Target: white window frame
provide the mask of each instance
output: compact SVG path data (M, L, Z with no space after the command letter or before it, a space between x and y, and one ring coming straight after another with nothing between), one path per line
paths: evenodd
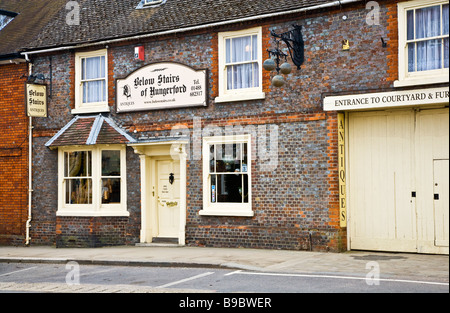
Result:
M87 216L91 217L98 216L129 216L127 209L127 194L126 171L126 145L96 145L94 146L84 146L62 147L58 149L58 210L56 213L57 216ZM65 152L75 152L77 151L91 151L92 155L92 204L67 204L65 199L66 195L65 188L66 181L64 173ZM115 150L120 151L120 167L121 192L120 196L121 200L120 204L108 204L102 203L102 150Z
M399 71L399 80L394 82L394 87L398 87L433 84L440 83L449 83L449 69L447 68L410 73L408 72L407 33L407 11L413 9L418 9L431 6L448 3L447 1L437 0L432 1L428 0L415 0L417 1L402 2L398 4L398 27L399 39L398 43L399 47L398 59Z
M265 99L265 93L263 92L262 67L262 27L256 27L251 29L229 32L220 32L218 35L218 45L219 73L219 96L215 98L215 103L227 102L251 100ZM239 37L252 36L257 34L257 41L258 45L257 54L258 52L257 60L259 67L259 87L247 88L228 90L227 87L227 77L226 54L226 40Z
M144 6L151 6L155 5L160 4L164 1L162 0L144 0Z
M86 52L82 52L76 53L75 58L75 109L72 110L72 114L88 113L92 113L109 112L108 99L108 62L107 49L101 49L101 50ZM105 56L105 79L106 97L105 101L92 103L83 103L83 85L81 77L82 73L82 59L94 57L100 57Z
M253 217L254 213L252 209L252 184L251 186L252 178L252 154L251 135L237 135L235 136L226 136L204 137L203 140L203 209L198 213L203 216L228 216L249 217ZM237 143L247 143L247 154L248 166L247 170L248 178L248 203L211 203L211 188L210 161L210 145L215 144L235 144Z
M0 30L1 30L7 26L14 18L15 17L10 15L4 14L0 14Z

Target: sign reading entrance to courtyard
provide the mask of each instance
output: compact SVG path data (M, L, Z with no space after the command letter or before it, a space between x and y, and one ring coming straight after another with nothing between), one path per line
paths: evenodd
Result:
M47 85L34 84L26 83L26 102L27 116L32 117L47 117Z
M330 111L352 110L363 109L372 109L390 107L415 106L420 105L438 104L449 103L449 87L443 87L441 88L424 89L412 90L408 90L388 92L364 94L358 94L339 96L324 97L324 111Z
M172 62L161 62L147 65L133 72L123 79L116 79L116 104L118 113L125 112L166 109L197 106L207 106L207 70L196 70L186 65Z

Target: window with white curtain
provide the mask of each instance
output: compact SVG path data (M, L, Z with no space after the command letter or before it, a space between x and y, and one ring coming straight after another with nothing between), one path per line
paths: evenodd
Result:
M93 57L81 58L82 64L81 73L82 71L81 83L83 87L83 92L82 90L83 97L82 102L83 104L87 103L104 102L106 99L106 86L105 63L105 56L96 56L98 57Z
M262 91L262 49L261 27L249 29L240 31L219 33L219 97L215 98L216 102L238 101L256 99L264 99L264 94Z
M399 4L399 64L400 68L399 75L399 80L416 82L420 84L443 82L448 82L449 56L449 6L448 2L440 1L413 1ZM397 83L398 87L405 84Z
M259 81L258 46L257 35L250 35L252 36L247 36L232 38L228 38L225 40L226 46L226 60L225 64L227 71L227 90L259 87Z
M86 113L103 112L108 111L107 98L107 55L106 50L98 50L100 51L77 53L76 56L76 84L75 88L76 92L76 103L74 113Z

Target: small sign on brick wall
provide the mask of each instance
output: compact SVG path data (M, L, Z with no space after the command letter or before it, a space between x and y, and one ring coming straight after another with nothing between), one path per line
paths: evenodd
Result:
M27 116L32 117L47 117L47 85L26 83L26 104Z

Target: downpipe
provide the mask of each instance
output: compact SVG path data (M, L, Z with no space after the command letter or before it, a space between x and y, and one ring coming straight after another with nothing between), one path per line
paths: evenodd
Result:
M32 191L33 193L32 184L32 131L33 127L32 122L32 118L30 115L29 120L29 139L28 163L29 161L28 170L28 180L29 178L28 185L28 215L26 223L26 240L25 244L28 246L30 243L31 238L30 237L30 232L32 216ZM29 65L29 77L32 73L33 65L29 59L27 54L25 54L26 60Z
M32 216L32 191L33 193L32 184L32 128L33 130L32 122L32 117L29 117L29 154L28 152L29 160L29 170L28 197L28 218L26 222L26 240L25 244L28 246L30 243L31 238L30 237L30 232Z

